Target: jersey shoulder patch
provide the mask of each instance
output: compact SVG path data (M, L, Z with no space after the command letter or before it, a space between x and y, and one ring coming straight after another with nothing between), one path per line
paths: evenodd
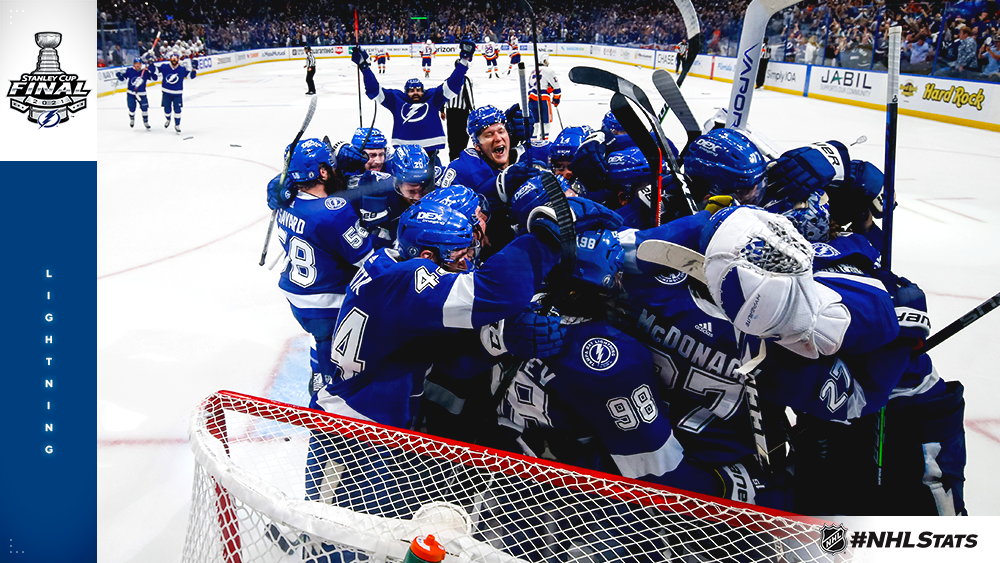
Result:
M606 371L615 365L619 358L619 351L617 347L611 340L601 337L593 337L586 341L581 349L581 354L584 364L596 371Z
M340 209L347 205L347 201L343 198L334 196L335 197L327 197L324 202L326 208L332 211Z

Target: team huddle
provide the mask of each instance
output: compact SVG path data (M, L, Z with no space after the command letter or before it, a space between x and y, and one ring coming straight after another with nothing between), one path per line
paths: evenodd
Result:
M659 162L650 163L611 112L595 123L566 127L552 140L532 140L532 124L551 120L549 107L525 117L518 103L505 110L486 105L472 110L466 129L473 146L445 166L436 157L445 140L438 113L460 91L475 45L463 41L459 63L443 85L428 89L414 78L400 91L379 86L363 49L352 58L363 72L367 95L394 113L391 137L374 128L358 128L350 142L308 139L292 145L286 181L274 178L266 190L285 257L279 285L298 321L315 339L309 385L311 408L738 501L807 514L963 514L964 449L962 384L941 379L927 355L918 353L930 330L924 294L916 284L880 266L883 174L871 163L851 158L848 147L837 141L819 142L767 158L754 135L736 129L712 128L673 155L682 166L676 173ZM316 499L328 460L314 448L306 469L306 496Z

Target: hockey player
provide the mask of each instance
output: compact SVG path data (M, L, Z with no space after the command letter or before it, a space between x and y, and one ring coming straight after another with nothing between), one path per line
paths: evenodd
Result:
M164 126L166 128L170 126L171 113L174 117L174 128L177 133L181 132L180 125L183 102L182 97L184 80L189 77L195 79L197 72L197 59L190 60L191 68L180 64L180 57L177 51L172 51L169 56L169 63L162 65L157 69L162 76L162 104L166 118Z
M543 54L540 61L540 66L537 70L533 70L528 81L529 110L534 127L532 138L547 139L552 129L550 125L553 121L554 108L559 105L561 98L561 90L556 75L549 67L549 54Z
M558 226L546 212L534 215L531 234L520 237L476 269L474 261L478 247L469 218L434 201L411 206L400 219L396 250L383 249L367 259L350 284L333 342L333 359L339 369L334 381L313 396L310 407L403 428L409 427L415 419L424 376L436 356L448 353L442 341L460 329L478 328L523 311L546 274L559 260ZM585 201L573 207L578 227L583 230L614 221L611 213Z
M377 128L369 128L359 127L355 132L352 138L351 144L356 148L363 151L368 157L368 162L366 163L365 170L384 171L384 167L388 143L383 133Z
M268 188L268 205L277 211L278 238L286 255L286 264L281 273L279 287L289 302L293 314L302 327L313 336L311 394L335 373L330 358L330 344L336 320L348 283L362 261L372 254L372 246L366 229L361 226L358 215L345 199L337 196L344 188L344 169L355 171L363 169L364 156L349 145L337 143L338 160L331 151L331 147L318 139L306 139L296 145L289 166L286 187L278 186L279 177L274 178Z
M362 49L354 49L352 53L352 61L360 67L364 76L365 87L367 96L383 105L393 114L392 144L396 146L415 143L420 145L429 152L435 152L444 148L446 140L440 114L445 102L455 97L461 90L467 70L475 49L475 44L464 40L460 45L460 61L451 75L442 85L425 91L423 83L417 79L411 79L406 82L404 91L387 89L380 86L374 74L370 69L367 53Z
M581 126L577 127L569 127L562 130L552 143L550 148L549 167L553 172L561 176L572 184L574 177L571 167L573 157L585 138L589 136L593 131L589 126Z
M427 39L421 50L421 64L424 74L424 78L429 78L431 69L432 57L438 54L431 40Z
M507 75L510 75L511 71L521 62L521 58L519 48L519 44L516 36L512 35L510 38L508 43L510 47L509 58L509 63Z
M497 60L499 56L499 50L493 42L488 42L484 47L483 54L487 67L487 74L489 79L493 78L494 74L499 78L499 73L497 64Z
M506 112L514 118L508 121L503 112L492 106L483 106L475 109L469 116L467 131L473 142L473 147L462 152L458 159L451 162L445 170L439 183L443 186L448 186L456 183L471 187L477 192L486 196L493 214L493 219L488 226L487 235L492 245L491 251L501 248L514 238L507 206L508 195L538 171L524 164L510 165L518 162L525 149L522 145L512 149L507 127L515 128L521 125L521 120L516 117L520 112L516 105Z
M379 71L379 74L385 74L386 62L389 58L386 48L383 46L379 46L376 48L375 59L376 59Z
M151 63L143 69L141 58L135 57L132 67L116 74L118 81L127 81L127 103L130 119L130 127L134 127L136 105L141 109L142 119L146 130L150 130L148 118L148 102L146 90L147 81L158 79L154 67Z
M387 168L389 173L393 175L395 188L398 193L411 205L416 203L434 187L435 172L426 153L419 145L411 144L396 146L388 162Z

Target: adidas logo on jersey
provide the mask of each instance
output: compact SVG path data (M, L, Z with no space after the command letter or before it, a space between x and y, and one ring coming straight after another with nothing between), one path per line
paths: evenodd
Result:
M706 335L712 338L713 334L711 324L710 322L706 322L702 323L696 324L694 328Z

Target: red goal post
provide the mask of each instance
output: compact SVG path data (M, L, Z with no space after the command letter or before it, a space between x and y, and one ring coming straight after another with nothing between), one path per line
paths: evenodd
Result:
M850 550L833 557L819 546L824 521L662 487L633 480L365 422L228 391L220 391L207 398L192 415L190 437L196 461L191 513L183 557L184 562L310 561L328 563L369 559L401 560L414 536L432 534L445 546L448 561L501 563L725 561L850 561ZM306 466L315 478L310 500L306 500Z

